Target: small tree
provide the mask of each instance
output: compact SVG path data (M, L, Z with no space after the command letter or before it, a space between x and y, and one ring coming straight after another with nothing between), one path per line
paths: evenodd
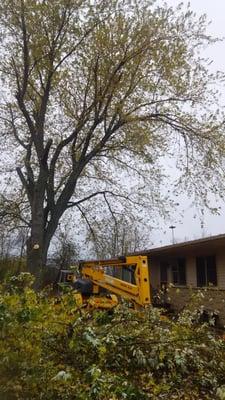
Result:
M210 104L217 102L210 85L218 78L208 72L206 63L199 56L199 50L213 41L205 32L206 22L204 17L197 19L189 9L185 10L154 6L153 2L129 0L97 0L93 3L87 0L56 0L53 5L52 0L2 0L0 7L0 22L2 37L1 77L5 92L5 100L1 113L3 124L1 133L6 142L4 157L8 155L7 171L11 184L5 188L5 206L12 197L10 188L19 189L18 181L12 172L16 163L17 174L23 189L21 199L29 207L21 210L20 217L30 229L30 235L27 245L27 260L30 271L37 275L45 264L50 243L61 218L69 208L74 207L83 215L83 203L102 195L108 206L114 195L127 201L129 196L120 179L121 169L130 170L141 180L141 185L145 185L148 172L154 177L163 155L169 154L176 142L181 141L181 149L185 147L189 164L181 162L181 167L188 178L186 183L193 188L191 169L199 180L194 188L201 189L200 181L205 178L209 181L220 162L224 138L218 128L218 115L216 110L210 111ZM158 193L161 185L153 186L150 178L147 182L152 193ZM117 178L111 181L111 171L117 169ZM91 178L97 182L94 187L90 183ZM132 193L131 200L137 195Z
M89 229L87 237L92 246L95 257L103 259L106 258L112 258L121 255L125 255L148 247L151 243L149 236L150 236L149 228L144 230L144 224L136 220L130 216L123 215L118 218L111 216L101 216L101 213L98 221L91 222L91 229Z

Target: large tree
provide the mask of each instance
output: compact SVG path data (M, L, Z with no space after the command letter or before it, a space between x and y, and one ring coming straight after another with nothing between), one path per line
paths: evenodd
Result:
M172 152L179 140L189 163L183 164L185 174L189 176L188 183L192 183L191 165L196 176L206 177L209 181L221 157L223 138L219 128L215 94L212 89L213 82L218 78L208 72L207 65L199 56L200 49L213 41L205 32L206 22L204 17L197 19L191 12L180 7L174 10L165 6L159 7L151 1L117 0L106 1L102 0L1 0L0 19L2 40L1 75L4 92L1 118L3 122L2 135L6 143L4 159L9 151L8 163L13 163L18 175L24 198L23 212L16 215L27 223L30 229L27 257L30 270L36 274L45 263L50 243L60 220L68 208L75 207L83 214L82 204L102 195L110 209L109 198L114 195L127 198L126 190L123 194L110 179L113 168L129 168L142 178L157 171L157 161L164 155ZM4 187L4 200L6 204L12 184ZM90 179L96 179L95 190L90 184Z

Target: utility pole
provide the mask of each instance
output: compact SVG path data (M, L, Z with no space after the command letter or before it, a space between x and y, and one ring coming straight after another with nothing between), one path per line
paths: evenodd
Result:
M171 228L172 236L172 244L174 244L175 243L174 230L176 227L173 225L169 226L170 230Z

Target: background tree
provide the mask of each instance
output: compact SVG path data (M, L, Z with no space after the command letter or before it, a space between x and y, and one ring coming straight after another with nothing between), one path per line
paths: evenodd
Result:
M144 203L142 188L148 186L150 195L148 199L149 205L154 197L156 205L161 184L159 168L164 154L173 154L174 149L179 149L182 173L188 178L185 182L185 188L200 191L204 186L199 184L206 178L214 191L222 187L209 179L215 176L220 180L223 175L220 162L224 148L224 137L220 132L216 107L216 95L212 89L212 84L218 77L208 73L207 63L199 57L200 48L214 41L205 34L206 21L204 17L197 19L190 10L172 9L165 6L159 7L148 1L96 0L94 4L86 0L56 0L53 7L52 0L2 0L0 7L0 18L2 37L1 75L4 86L4 102L1 113L2 125L2 137L5 141L4 159L15 166L22 186L24 203L30 208L19 215L31 231L27 246L27 260L30 271L38 275L41 268L45 264L50 243L60 220L67 210L74 206L85 218L83 207L86 201L102 196L109 210L115 196L124 203L130 200L136 205ZM130 170L136 177L139 189L131 195L121 176L121 170ZM7 162L11 183L4 188L5 203L10 197L10 189L19 186ZM116 168L116 178L111 178Z
M78 262L79 258L80 260L79 253L79 247L78 249L74 240L72 240L70 233L69 235L68 227L64 225L62 228L61 225L59 230L58 228L57 235L55 235L55 250L54 250L51 258L56 265L61 269L66 269Z
M15 274L26 268L25 259L25 248L27 236L27 230L23 228L19 227L16 229L12 229L11 223L8 227L4 224L0 224L0 280L3 280L3 278L10 274Z
M90 228L87 233L87 238L90 248L90 253L93 253L93 257L101 259L112 258L120 255L124 255L146 248L151 244L149 227L144 229L143 221L139 221L131 215L104 215L100 215L94 221L90 220Z

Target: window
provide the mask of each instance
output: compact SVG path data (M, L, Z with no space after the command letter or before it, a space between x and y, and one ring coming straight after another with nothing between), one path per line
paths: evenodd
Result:
M172 280L173 284L178 285L186 285L186 262L185 258L178 258L174 264L172 264Z
M197 257L196 260L196 266L197 282L197 286L200 287L214 285L212 286L217 286L217 277L216 264L216 260L215 256L206 256L202 257Z
M166 262L161 262L160 265L160 280L161 288L165 288L167 286L168 280L168 276L167 272L169 264Z
M136 284L135 277L135 272L136 266L134 265L135 266L130 265L129 267L124 267L122 270L122 280L127 282L129 283Z

